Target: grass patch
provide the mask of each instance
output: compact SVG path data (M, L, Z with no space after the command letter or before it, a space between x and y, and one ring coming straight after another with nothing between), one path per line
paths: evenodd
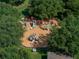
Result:
M47 53L42 53L36 52L32 52L32 48L25 48L28 54L28 59L46 59L47 57Z
M28 5L29 1L30 0L25 0L21 5L17 6L12 6L15 8L16 8L21 15L22 18L24 15L23 16L22 11L26 9Z
M29 55L29 59L41 59L41 54L40 54L36 52L30 52Z
M77 53L74 57L74 59L79 59L79 51L78 54Z
M17 8L19 12L20 12L27 8L29 1L30 0L25 0L22 4L18 6L14 6L14 8Z

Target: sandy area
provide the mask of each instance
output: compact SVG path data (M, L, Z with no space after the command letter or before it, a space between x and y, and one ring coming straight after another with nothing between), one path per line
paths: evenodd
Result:
M35 28L24 32L22 39L21 37L22 43L22 45L26 47L40 47L47 46L47 39L42 38L45 40L40 39L38 43L37 41L36 44L32 43L32 41L29 41L28 38L30 35L34 33L40 37L40 36L44 37L42 36L47 36L48 33L49 35L49 31L41 29L42 28L37 27Z

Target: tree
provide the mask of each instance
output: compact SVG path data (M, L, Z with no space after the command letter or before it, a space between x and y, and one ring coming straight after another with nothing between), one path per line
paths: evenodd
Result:
M73 10L71 11L75 11L79 9L79 0L69 0L66 2L66 6L67 8Z
M79 14L79 0L63 0L64 6L64 11L63 12L59 12L57 17L62 20L64 20L62 19L66 17L70 14L74 14L74 16L78 16Z
M10 47L0 48L0 59L28 59L28 53L27 53L25 48L22 48L14 46L12 47Z
M58 11L59 12L62 12L63 11L63 7L64 5L62 0L31 0L30 2L30 6L28 8L29 12L28 10L29 15L37 18L38 19L50 18L56 16L57 16Z
M19 22L20 20L19 21L20 17L19 18L20 15L17 11L16 9L12 8L12 6L10 6L4 3L0 3L0 47L6 47L14 45L20 45L20 39L22 35L23 30L22 30L21 26L22 27Z
M22 27L19 22L20 20L20 15L16 9L14 9L11 5L7 4L1 2L0 5L0 59L28 59L28 53L27 53L25 48L22 47L20 39L23 33L23 31Z
M75 15L79 15L79 0L63 0L65 5L64 9L65 7L65 9L70 11L71 14L71 12Z
M79 17L75 17L74 15L68 15L68 17L66 17L62 22L61 20L62 25L61 23L61 29L55 29L57 28L53 29L53 30L49 39L49 50L54 51L58 52L56 51L63 53L73 56L78 53L79 49L79 22L78 24L79 20Z
M25 1L26 0L0 0L0 2L4 2L14 5L19 5Z

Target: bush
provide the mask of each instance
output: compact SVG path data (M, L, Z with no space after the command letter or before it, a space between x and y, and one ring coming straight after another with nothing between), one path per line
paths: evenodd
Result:
M64 5L62 0L31 0L29 4L31 5L28 7L29 12L28 10L29 16L37 17L36 18L38 19L51 18L54 16L58 16L57 15L58 12L62 12L63 11L63 7Z
M12 6L10 6L4 3L0 3L0 9L1 7L0 12L0 47L5 47L15 45L20 45L21 41L20 43L20 39L22 35L23 31L21 27L22 27L20 23L19 24L20 19L19 15L20 17L20 15L17 11L16 9L12 8Z
M0 2L3 2L8 3L14 5L19 5L25 1L26 0L0 0Z
M49 40L49 47L51 51L56 51L57 53L57 51L63 53L73 56L78 53L79 49L79 22L78 24L79 20L79 17L76 17L72 15L70 15L62 21L62 25L60 26L63 28L59 29L53 29L52 33ZM55 49L56 49L57 50L55 50Z
M14 47L10 47L0 48L0 59L28 59L28 54L24 48L19 48L21 47L12 46Z

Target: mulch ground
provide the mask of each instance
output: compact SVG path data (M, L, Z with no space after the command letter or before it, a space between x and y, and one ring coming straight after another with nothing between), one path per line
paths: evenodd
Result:
M47 34L51 33L50 32L46 30L44 30L38 27L34 28L30 30L25 31L22 38L21 37L22 43L22 45L26 47L46 47L48 45L47 38ZM28 37L33 34L34 32L37 36L38 34L38 37L40 37L39 41L37 41L33 43L33 42L28 40Z

